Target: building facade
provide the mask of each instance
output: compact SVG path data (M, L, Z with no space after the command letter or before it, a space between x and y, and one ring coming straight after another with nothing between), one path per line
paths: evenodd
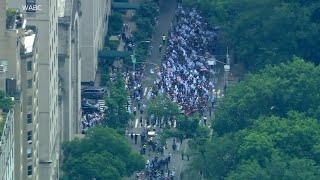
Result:
M62 123L62 121L59 117L59 88L58 65L58 4L57 0L25 0L23 1L17 0L13 7L18 7L25 16L29 24L36 26L38 29L38 55L39 59L38 74L39 80L38 84L39 88L39 113L39 150L38 154L39 162L39 179L59 179L59 168L60 148L61 142L60 138ZM22 9L22 5L33 6L37 6L42 8L27 10Z
M80 50L82 62L81 67L81 82L94 82L96 77L96 73L98 68L98 52L104 45L104 39L107 31L108 21L108 17L111 12L111 0L82 0L80 6L79 10L80 22Z
M14 115L13 111L9 111L9 113L5 116L7 117L2 117L2 120L6 122L5 123L2 133L0 141L0 165L1 163L0 170L0 179L3 180L14 180L14 166L15 158L14 153L15 145L14 147L15 142L14 129Z
M63 119L63 128L62 137L63 141L73 140L74 134L81 134L81 105L80 101L81 95L80 88L81 90L81 61L79 47L79 19L78 8L81 2L77 0L66 0L58 5L59 17L58 33L59 39L58 58L58 62L59 76L61 79L60 85L61 84L59 93L61 98L60 109L61 114L60 115L61 119Z
M39 175L39 134L39 72L38 37L38 31L36 26L32 26L26 25L26 27L21 40L20 56L21 60L20 66L21 74L21 90L22 102L21 100L22 108L22 127L25 134L23 138L27 143L23 142L24 149L27 156L23 155L23 160L27 159L26 160L26 173L23 173L21 178L29 180L30 179L35 180L39 179L38 175ZM27 174L27 177L22 177L26 174Z
M14 161L13 167L14 171L14 175L2 179L7 179L11 177L15 180L39 179L38 175L39 169L39 160L38 156L39 150L39 125L38 121L39 117L39 105L38 64L39 63L37 42L38 38L37 33L37 27L28 24L23 14L19 12L19 9L8 9L5 0L0 0L3 5L0 10L1 18L3 23L3 17L6 17L5 24L1 23L0 44L0 88L5 91L8 95L12 97L15 103L12 113L14 123L9 127L14 127L11 129L14 133L14 151L13 155ZM10 10L10 16L5 15L7 10Z

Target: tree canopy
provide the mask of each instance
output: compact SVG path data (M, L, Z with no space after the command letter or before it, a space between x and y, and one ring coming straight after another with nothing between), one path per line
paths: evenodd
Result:
M295 57L291 63L282 63L277 66L269 66L255 74L249 74L246 79L237 85L230 88L227 93L222 99L216 111L216 116L213 122L213 135L210 140L205 138L201 144L199 141L193 142L194 157L191 165L191 169L202 172L203 176L208 179L302 179L320 179L320 168L320 128L319 124L320 116L319 110L320 106L320 79L318 78L320 74L320 68Z
M167 121L168 119L172 117L177 116L180 114L180 111L176 103L172 102L167 96L160 94L154 99L150 101L148 106L147 108L147 112L148 116L154 115L155 118L163 118Z
M65 179L74 180L72 179L82 180L86 180L94 178L97 180L101 180L110 179L119 180L123 177L132 175L133 172L141 170L144 168L145 162L142 156L132 151L130 145L125 138L112 129L108 128L91 128L87 134L83 139L77 139L67 143L63 147L64 157L64 161L62 168L65 174Z
M127 92L125 88L125 84L122 76L119 72L115 78L110 84L108 92L109 94L107 98L106 99L106 106L107 106L105 118L105 124L109 127L117 129L121 129L125 128L128 124L128 121L132 118L129 112L128 113L126 108L127 100Z
M256 119L261 116L265 116L276 115L282 117L286 117L288 111L293 110L306 113L307 116L320 119L320 96L319 92L320 86L320 68L313 65L313 64L305 62L301 59L295 57L292 63L283 63L278 66L269 66L257 74L251 74L247 76L245 80L241 82L236 86L229 89L227 95L223 98L218 107L216 112L216 116L213 127L216 132L221 135L226 133L235 132L241 129L251 126Z
M320 1L316 0L310 0L306 1L300 0L298 1L288 0L214 0L183 0L186 5L197 6L208 19L211 24L215 26L221 26L220 31L224 41L227 41L228 46L233 49L235 57L245 63L249 69L254 70L259 69L268 64L277 64L286 61L295 55L319 64L320 51L318 45L320 41L318 37L320 29Z
M286 119L275 116L267 117L262 117L255 121L252 127L239 131L232 135L217 136L213 136L212 140L202 145L198 154L196 154L191 166L194 169L202 172L205 177L211 179L220 179L223 177L228 177L225 179L254 179L258 178L267 179L320 179L319 160L320 128L316 119L306 117L305 115L297 112L289 112Z
M0 110L1 108L4 112L8 112L8 111L13 108L14 102L10 97L7 97L5 92L4 91L0 91Z

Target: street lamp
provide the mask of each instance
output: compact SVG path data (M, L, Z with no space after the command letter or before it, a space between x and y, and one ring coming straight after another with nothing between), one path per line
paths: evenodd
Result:
M144 43L149 43L152 41L146 40L138 42L136 45L133 45L133 55L132 53L131 58L133 65L133 71L134 81L135 79L135 71L136 57L135 58L136 54L136 49L139 44Z

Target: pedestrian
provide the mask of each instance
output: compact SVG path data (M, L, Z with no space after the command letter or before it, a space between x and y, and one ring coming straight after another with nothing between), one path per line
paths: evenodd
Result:
M185 154L183 150L181 153L182 160L184 160L184 156Z
M137 108L135 106L133 112L134 116L136 116L136 114Z
M147 147L145 143L143 146L143 154L147 153L146 152L146 149Z
M135 139L135 144L137 144L138 135L136 133L134 137Z
M204 121L204 125L207 125L207 117L205 115L203 119Z
M166 37L163 33L162 40L164 46L166 42Z
M171 153L169 153L168 156L168 161L170 164L171 158Z
M162 51L162 44L159 44L159 53L163 52Z
M131 141L133 141L134 136L132 131L131 136Z

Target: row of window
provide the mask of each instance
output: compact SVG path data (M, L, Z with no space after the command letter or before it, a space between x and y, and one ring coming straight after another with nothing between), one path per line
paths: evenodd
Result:
M27 171L28 176L32 175L32 165L29 165L28 168L28 173Z
M32 130L31 130L27 132L27 141L32 143Z

